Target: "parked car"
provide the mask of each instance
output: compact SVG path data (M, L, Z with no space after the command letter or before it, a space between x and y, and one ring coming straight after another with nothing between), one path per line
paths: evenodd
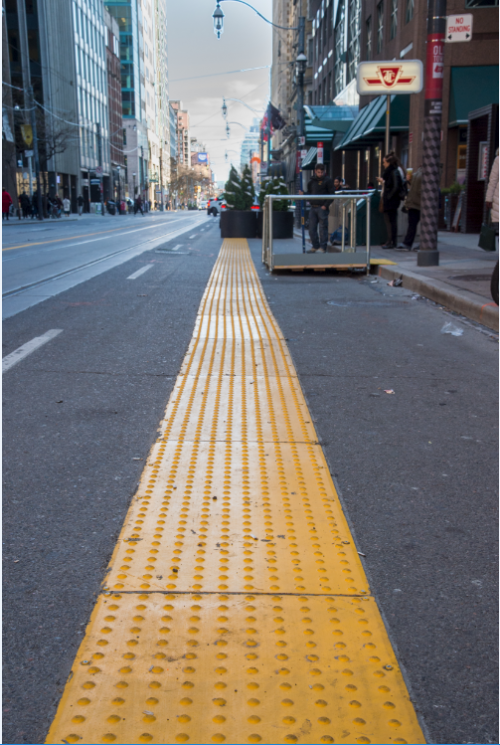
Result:
M208 202L207 207L207 214L215 216L219 215L221 211L226 209L226 201L223 199L221 200L217 198L213 198Z
M198 209L201 210L207 209L208 203L208 201L206 200L201 200L199 203Z

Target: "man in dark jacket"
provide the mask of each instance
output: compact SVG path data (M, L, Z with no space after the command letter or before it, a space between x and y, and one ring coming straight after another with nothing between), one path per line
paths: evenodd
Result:
M331 201L325 200L318 200L310 199L309 224L309 232L312 244L312 248L308 252L318 252L325 253L328 240L328 217ZM308 183L308 187L305 193L312 196L333 194L335 191L334 182L325 174L325 168L323 164L317 164L315 168L314 174ZM320 235L318 240L318 223Z

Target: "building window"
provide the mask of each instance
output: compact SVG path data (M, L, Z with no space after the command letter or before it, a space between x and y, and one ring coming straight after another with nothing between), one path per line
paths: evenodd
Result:
M345 25L345 0L340 0L337 13L337 23L335 29L335 95L338 95L345 85L345 52L344 47Z
M414 0L406 0L406 7L405 22L408 23L413 19L414 11Z
M383 46L384 26L384 13L383 2L380 2L377 6L377 54L381 54Z
M486 7L498 7L499 3L498 0L465 0L465 8Z
M366 22L366 60L370 61L372 58L372 28L371 15Z
M361 17L361 0L349 0L348 27L348 58L347 81L348 83L356 77L358 67L360 59L360 39Z
M398 11L398 4L399 0L391 0L391 12L390 35L390 39L394 39L397 33L397 29L398 17L397 19Z

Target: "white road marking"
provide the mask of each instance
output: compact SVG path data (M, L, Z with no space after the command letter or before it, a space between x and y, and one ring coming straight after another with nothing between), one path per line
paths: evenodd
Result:
M136 279L147 271L152 268L151 264L142 267L131 275L127 277L127 280L134 280Z
M196 237L196 234L192 234L194 235L189 236L189 239L192 239Z
M13 352L2 359L2 372L4 373L30 354L37 349L61 333L63 329L51 329L43 335L35 338L23 345Z
M183 244L180 244L176 245L173 249L172 247L172 251L176 251L180 248L181 248Z

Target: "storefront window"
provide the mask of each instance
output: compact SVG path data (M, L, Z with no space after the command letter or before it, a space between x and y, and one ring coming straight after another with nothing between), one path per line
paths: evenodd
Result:
M384 24L384 15L383 0L377 6L377 54L381 53L383 46Z
M348 29L348 76L347 83L355 78L360 59L360 32L361 4L360 0L349 0Z
M372 30L371 15L366 22L366 60L370 61L372 58Z
M498 7L499 3L498 0L465 0L465 7L468 8L493 7Z
M338 21L335 30L335 94L338 95L345 86L345 60L344 47L345 25L345 0L340 1L337 14Z
M397 33L398 15L398 0L392 0L391 11L390 37L391 39L395 38Z

